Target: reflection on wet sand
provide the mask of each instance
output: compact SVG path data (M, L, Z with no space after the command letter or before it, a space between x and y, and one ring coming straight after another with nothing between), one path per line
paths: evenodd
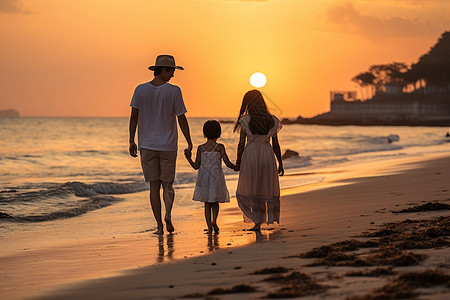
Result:
M208 234L208 243L207 245L210 252L220 249L219 244L219 238L218 233Z
M228 231L224 230L219 233L205 234L201 232L195 232L189 231L172 234L165 234L156 236L152 236L151 240L155 241L154 248L151 245L149 249L153 249L153 254L157 263L162 263L178 259L185 259L217 251L251 244L264 242L278 238L284 229L282 226L271 227L263 228L258 232L242 230L235 227L233 231Z
M165 245L164 240L164 235L162 234L158 235L158 243L159 251L157 259L157 262L162 262L164 261L165 253L165 246L167 246L167 258L170 260L174 258L173 255L174 251L174 234L170 233L171 234L167 234L167 241Z
M269 228L268 230L256 231L255 234L255 242L262 242L271 240L275 239L279 237L281 233L279 230L275 230L275 228Z

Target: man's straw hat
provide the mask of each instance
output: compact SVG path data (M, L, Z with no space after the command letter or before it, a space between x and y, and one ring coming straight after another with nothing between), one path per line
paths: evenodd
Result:
M184 68L180 66L176 66L174 57L170 55L159 55L156 59L155 65L154 66L150 66L148 69L153 71L157 67L169 67L181 70L184 70Z

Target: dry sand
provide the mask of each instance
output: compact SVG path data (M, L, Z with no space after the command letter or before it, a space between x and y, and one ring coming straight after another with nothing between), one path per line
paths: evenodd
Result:
M384 228L382 224L410 220L429 220L450 216L450 210L425 212L391 213L434 201L450 205L450 156L438 156L342 166L322 171L327 174L325 182L286 191L282 198L281 226L264 226L260 234L241 230L250 226L241 222L241 216L234 203L222 206L220 216L221 232L215 236L204 235L199 229L204 227L201 212L190 222L178 224L177 235L165 235L159 239L148 235L139 239L108 240L77 244L72 247L52 247L31 253L0 259L1 265L15 275L10 281L3 282L1 289L8 300L31 295L33 299L173 299L188 295L192 297L218 299L257 299L262 297L305 296L301 299L372 299L375 294L392 292L393 287L420 294L427 299L450 299L450 288L441 282L447 280L450 252L446 245L448 236L448 222L424 221L421 228L417 222L394 224ZM397 246L401 239L386 242L385 237L400 236L403 240L412 239L411 233L431 229L436 232L431 249L401 249ZM371 248L346 249L336 243L352 239L362 241L374 240L380 243ZM328 262L319 261L325 257L305 258L307 251L328 245L329 253ZM420 282L427 282L423 278L432 278L427 286L413 289L403 273L418 277ZM380 230L406 227L404 231L386 234L369 235ZM372 262L373 266L350 263L355 258ZM374 276L344 276L352 271ZM410 263L393 263L394 256ZM432 274L416 273L424 270L434 270ZM19 285L17 280L21 275L25 280ZM415 224L416 228L412 230L410 224ZM283 272L277 276L270 273ZM256 270L265 274L254 274ZM376 260L383 256L385 261Z

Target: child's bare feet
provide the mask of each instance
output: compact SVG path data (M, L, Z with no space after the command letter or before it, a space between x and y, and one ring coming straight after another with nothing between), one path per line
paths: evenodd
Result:
M255 224L252 228L248 229L248 231L260 231L260 224Z
M158 228L157 230L152 233L154 234L163 234L164 232L163 227Z

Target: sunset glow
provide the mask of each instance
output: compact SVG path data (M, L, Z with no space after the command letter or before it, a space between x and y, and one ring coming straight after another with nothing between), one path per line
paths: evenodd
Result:
M171 83L181 86L189 116L236 116L243 95L249 89L248 76L257 70L263 70L270 78L270 85L265 86L265 91L273 97L285 113L283 117L310 116L329 111L329 90L358 90L351 78L371 65L396 61L412 64L433 45L444 31L450 29L450 2L445 0L416 1L412 0L389 0L375 1L361 0L281 1L207 0L189 1L183 0L163 1L104 1L2 0L0 4L0 41L2 48L0 78L0 109L15 109L25 116L128 116L129 104L135 86L152 79L154 74L146 69L161 52L174 55L178 64L184 67L185 71L177 71Z

